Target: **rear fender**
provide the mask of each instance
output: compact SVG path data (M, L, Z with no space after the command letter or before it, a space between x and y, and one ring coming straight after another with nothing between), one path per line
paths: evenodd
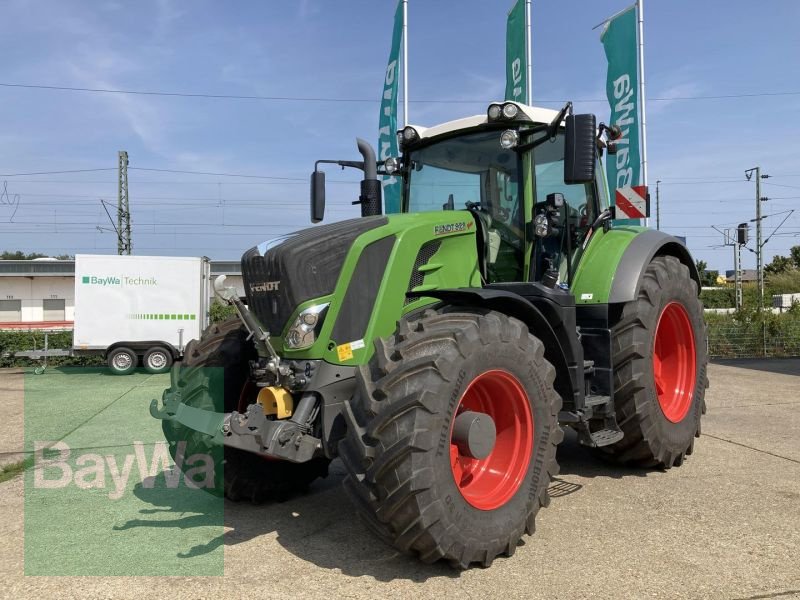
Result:
M625 226L595 232L580 260L571 287L577 304L611 304L628 302L636 299L645 271L654 257L666 255L674 256L689 268L692 279L697 282L699 293L700 278L689 251L681 240L662 232L641 227Z
M656 230L647 230L634 238L623 254L615 272L608 300L609 303L623 303L636 299L645 271L652 260L659 256L674 256L689 268L691 277L697 284L698 294L701 287L700 277L689 251L681 240L675 237Z

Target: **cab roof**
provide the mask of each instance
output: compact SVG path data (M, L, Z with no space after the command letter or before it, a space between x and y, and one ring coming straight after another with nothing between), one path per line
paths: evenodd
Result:
M488 123L488 117L486 113L467 117L450 121L430 127L426 127L408 124L417 131L420 140L430 139L445 134L462 130L481 126ZM557 110L539 107L536 107L514 102L519 108L522 113L526 115L531 122L536 123L550 123L558 114ZM502 104L507 103L502 101L487 103L487 109L490 104ZM516 122L520 121L509 121L509 123Z

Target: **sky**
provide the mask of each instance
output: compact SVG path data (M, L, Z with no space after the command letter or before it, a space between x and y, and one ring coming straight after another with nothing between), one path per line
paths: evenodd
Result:
M116 253L116 238L101 200L117 203L117 151L127 150L134 254L205 255L215 259L238 259L246 249L266 239L308 226L308 177L317 159L357 159L356 136L377 142L378 112L391 35L395 0L217 2L157 0L122 1L6 0L0 4L4 26L0 50L0 249L59 254ZM691 252L717 270L732 269L732 250L711 225L724 229L755 217L755 188L743 171L761 165L764 185L765 238L792 209L796 210L764 247L767 260L800 242L800 3L794 0L732 1L647 0L644 13L649 177L652 197L659 180L662 230L686 237ZM512 0L409 0L409 122L425 126L484 112L489 102L503 97L505 82L505 19ZM577 112L593 112L606 121L609 111L605 96L606 63L595 25L626 6L625 2L590 0L533 0L533 104L556 108L571 99ZM358 173L329 170L327 222L357 216ZM282 96L316 100L252 100L100 93L11 87L7 84L227 95ZM744 267L754 267L754 253L744 251Z

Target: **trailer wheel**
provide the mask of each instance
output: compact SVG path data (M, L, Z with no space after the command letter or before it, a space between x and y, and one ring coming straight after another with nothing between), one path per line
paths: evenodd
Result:
M173 363L173 357L171 352L167 349L159 346L148 349L143 358L143 364L145 368L149 373L156 374L168 372Z
M645 272L638 298L624 306L621 317L613 329L613 356L615 391L615 407L618 421L625 435L621 442L597 449L615 461L639 466L668 468L681 465L685 457L693 452L694 438L700 435L700 420L705 408L704 396L707 385L706 333L702 305L697 296L697 285L691 278L688 268L673 256L655 257Z
M107 359L107 363L113 374L118 375L126 375L132 373L138 364L138 356L134 351L126 347L117 347L108 354Z
M216 412L229 412L242 409L247 403L249 368L248 361L256 358L255 349L237 316L222 323L212 325L202 333L201 340L192 340L186 347L183 360L174 364L171 373L171 391L180 390L184 404ZM224 462L222 477L215 477L214 488L206 491L225 496L234 501L247 500L257 503L286 496L295 491L302 491L317 478L327 476L329 459L317 458L305 463L293 463L277 460L268 460L254 454L233 448L209 445L208 436L188 429L172 421L164 420L161 425L175 461L179 442L185 442L184 457L199 453L213 456L217 466Z
M544 346L522 322L495 311L443 308L411 321L401 320L395 335L376 342L376 352L369 365L359 368L357 393L344 410L347 434L338 447L347 472L344 484L366 524L380 537L401 551L417 554L425 563L443 559L459 569L477 563L488 567L499 554L512 555L523 533L533 534L536 512L549 504L548 483L558 470L554 452L564 435L556 420L562 401L553 388L555 370L544 358Z

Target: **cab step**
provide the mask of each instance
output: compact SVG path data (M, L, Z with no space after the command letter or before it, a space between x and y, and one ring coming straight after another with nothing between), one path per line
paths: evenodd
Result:
M595 395L587 395L585 398L585 407L596 407L604 405L610 403L611 399L609 396Z
M602 429L594 432L589 432L588 438L589 443L588 444L583 435L578 436L581 444L591 447L599 447L611 445L620 441L624 437L624 433L620 430L606 429Z

